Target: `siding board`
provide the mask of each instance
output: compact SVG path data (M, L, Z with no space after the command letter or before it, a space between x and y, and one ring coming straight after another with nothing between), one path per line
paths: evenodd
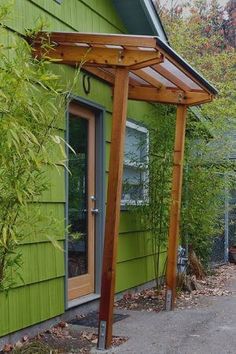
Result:
M56 247L50 242L38 243L34 244L30 244L19 246L19 250L22 255L22 259L24 266L20 272L24 282L22 282L18 277L14 280L16 281L15 287L27 285L38 282L42 282L47 280L65 276L64 263L64 253L63 248L64 246L63 241L58 241L58 247Z
M127 289L132 288L145 283L153 279L154 279L153 256L149 256L147 257L139 258L126 262L118 263L117 268L116 291L118 292L123 291ZM160 253L160 271L162 274L164 266L166 257L166 253Z
M46 203L32 203L30 207L30 213L35 214L40 214L40 221L36 224L29 224L26 230L26 234L24 238L21 243L22 245L27 244L35 243L48 242L49 238L53 240L64 240L65 236L65 218L64 203L59 203L50 202ZM48 219L56 219L57 221L53 226L53 231L52 228L45 227L45 219L48 223Z
M0 305L1 311L0 336L4 335L55 316L64 312L64 283L65 279L64 258L64 253L56 248L49 241L43 228L40 224L36 226L30 225L26 237L20 246L23 255L24 265L22 271L22 275L24 279L24 284L18 280L15 288L10 290L7 296L0 292ZM113 33L126 33L125 28L116 14L112 4L111 0L64 0L61 6L52 0L16 0L13 6L13 12L7 23L9 28L23 34L25 28L34 28L39 18L43 18L48 25L47 29L55 31L75 31ZM150 236L149 232L144 230L140 221L134 214L124 211L121 215L118 254L117 292L145 283L154 277L152 251L148 240ZM69 66L52 64L52 70L61 77L61 83L65 90L106 107L105 128L106 150L106 186L107 182L112 116L112 93L111 88L91 75L91 92L87 95L83 92L82 77L85 72L81 71L78 80L74 82L75 70ZM46 174L49 181L49 190L42 195L39 202L32 205L32 213L39 209L42 214L42 224L44 215L60 218L59 229L50 235L53 239L58 240L62 248L65 235L64 207L65 203L65 177L63 168L58 166L58 170L45 167ZM147 124L153 108L151 104L141 102L129 101L128 106L128 117ZM66 125L64 114L62 112L57 132L63 138ZM9 31L3 40L10 45L16 37ZM58 159L58 151L55 147L53 152L54 160ZM165 253L161 253L161 260L164 265Z

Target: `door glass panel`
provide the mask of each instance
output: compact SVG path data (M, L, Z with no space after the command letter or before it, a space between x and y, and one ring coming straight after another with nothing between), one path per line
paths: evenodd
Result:
M88 189L87 175L88 155L88 120L70 114L69 119L69 143L74 152L69 149L69 174L68 219L69 223L68 256L68 275L70 278L88 273L88 215L87 211Z

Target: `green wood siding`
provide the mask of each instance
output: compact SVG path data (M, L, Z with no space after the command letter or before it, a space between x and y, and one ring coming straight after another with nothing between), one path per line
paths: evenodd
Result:
M1 336L53 317L64 312L64 285L65 281L64 252L54 247L45 235L30 225L26 238L20 247L23 255L24 265L22 271L24 283L18 281L15 288L10 291L7 295L0 293L0 307L1 311L0 332ZM48 26L48 30L59 31L81 31L111 33L125 33L125 28L116 14L112 4L110 0L64 0L61 5L52 0L16 0L14 3L13 12L8 22L9 28L22 34L25 28L34 28L38 19L43 18ZM116 288L118 292L144 283L154 278L152 252L150 242L150 235L148 230L143 230L140 221L130 212L122 211L121 215L118 251L118 270ZM46 172L50 182L49 190L42 195L39 203L32 204L32 212L38 208L47 215L57 216L60 220L58 231L50 236L57 241L63 248L64 238L65 175L62 167L58 167L58 171L47 168ZM106 153L106 181L109 173L109 155L112 118L112 96L111 87L92 77L91 82L91 91L88 96L83 92L82 75L80 75L79 81L72 91L74 95L84 97L106 108L105 125ZM153 108L150 104L131 101L128 105L128 117L148 125L148 116ZM54 71L59 74L65 89L69 87L74 77L74 69L63 65L54 65ZM58 127L58 135L64 136L65 124L65 118L62 114L61 123ZM13 36L12 32L8 31L4 39L5 43L10 43ZM164 265L165 252L162 252L160 263ZM56 157L58 152L56 150L52 152Z
M53 317L64 312L64 306L61 294L63 294L64 289L64 285L60 278L56 278L51 280L20 287L12 290L6 295L0 292L1 322L1 336L39 322Z
M134 287L138 285L143 284L154 278L153 258L152 255L144 257L137 258L124 262L119 262L117 272L116 285L117 289L126 289ZM160 253L160 261L161 269L160 267L161 272L162 272L166 257L166 252Z
M88 1L76 0L66 0L60 5L52 0L22 0L14 2L14 20L9 19L9 26L22 34L25 28L35 28L36 21L44 20L48 30L61 31L99 32L110 33L125 32L125 28L116 14L111 1L107 0L92 0Z

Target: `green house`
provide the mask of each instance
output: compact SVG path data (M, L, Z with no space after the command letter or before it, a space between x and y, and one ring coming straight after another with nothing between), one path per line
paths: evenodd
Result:
M55 247L49 240L39 235L37 238L27 237L20 247L23 255L23 264L22 275L24 283L20 282L6 295L0 292L0 336L3 342L9 340L9 335L28 327L56 319L68 311L81 305L98 299L100 291L107 180L109 173L109 157L111 137L112 111L112 94L110 86L94 74L82 70L79 83L71 94L63 124L58 129L58 135L66 137L69 144L79 153L75 156L68 151L69 167L72 173L66 173L61 166L61 171L50 171L50 189L42 195L40 204L45 213L51 213L61 220L61 233L57 240L64 252ZM159 36L163 43L168 42L160 20L151 0L34 0L16 0L13 9L12 14L7 23L9 42L13 33L23 34L26 28L34 28L37 19L44 18L49 25L48 30L54 32L81 32L119 34L137 34ZM119 232L116 289L117 293L151 282L154 278L152 250L148 241L150 235L149 231L143 229L139 219L127 210L127 206L138 200L141 203L145 201L146 193L142 180L146 177L142 167L145 163L145 156L139 143L144 141L144 148L148 151L149 137L148 131L149 119L153 111L153 103L129 100L128 107L126 131L125 154L132 154L139 159L139 167L133 165L129 158L124 161L124 176L131 186L128 192L123 191L121 203L121 215ZM75 70L72 66L62 65L55 65L56 72L60 74L63 83L73 79ZM71 225L72 232L79 233L79 240L74 240L64 235L66 225ZM167 251L163 249L160 255L160 265L164 266Z

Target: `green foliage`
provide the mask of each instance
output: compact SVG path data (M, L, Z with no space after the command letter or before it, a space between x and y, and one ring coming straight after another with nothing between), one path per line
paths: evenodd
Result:
M230 46L227 37L227 22L225 18L225 9L221 7L218 1L195 0L184 4L182 8L162 9L162 18L165 24L172 46L211 82L219 89L219 96L211 103L201 107L199 119L189 118L187 126L187 135L185 160L184 188L182 213L181 236L190 243L202 261L206 264L210 256L213 237L223 231L219 221L223 215L224 206L223 201L225 191L235 185L235 162L229 159L230 155L235 151L234 132L236 132L236 60L235 49Z
M173 158L173 148L175 121L175 110L170 107L159 106L158 109L154 108L152 113L147 117L147 121L149 120L148 128L149 134L149 148L146 168L147 172L143 187L147 192L148 197L143 203L135 206L134 210L137 216L141 218L144 229L150 231L151 236L149 240L151 246L156 285L159 289L162 274L161 272L160 255L161 251L165 250L167 242L169 219L169 210L171 191L171 182Z
M212 83L219 89L219 96L211 104L205 105L202 108L205 115L218 120L233 118L235 117L236 80L235 76L236 60L235 49L229 45L226 34L228 25L225 19L225 9L215 0L208 1L206 0L194 0L196 1L186 2L183 6L182 12L176 12L175 9L171 12L166 9L162 9L162 19L166 28L170 42L174 49L186 59ZM170 15L174 13L174 17Z
M222 232L222 225L220 225L220 217L223 212L224 204L224 195L225 183L224 176L220 173L217 165L213 165L211 161L204 161L202 151L206 145L204 140L200 140L195 144L193 149L193 139L187 139L184 176L183 200L181 214L181 231L182 241L186 247L187 243L192 246L198 256L206 266L211 254L214 236Z
M65 154L64 142L58 134L56 128L59 127L64 116L65 94L60 87L58 78L51 70L51 63L46 60L39 61L32 58L31 49L26 41L15 36L8 34L2 23L0 29L0 39L7 35L11 38L11 45L0 44L0 180L0 290L7 289L15 284L17 274L19 277L22 260L18 245L30 234L35 233L35 237L39 234L45 234L53 243L57 232L57 220L51 215L43 216L41 208L37 207L37 203L44 192L48 189L49 185L46 175L46 171L59 166L64 166ZM3 18L7 12L7 7L0 6L0 14ZM53 155L53 151L58 152Z
M173 150L173 143L175 120L173 109L164 108L161 114L154 116L150 130L150 144L148 168L148 173L147 186L149 193L149 199L147 204L143 206L143 215L145 215L144 219L147 227L151 228L152 232L151 244L152 244L154 267L157 289L160 285L160 252L167 244L169 220L169 210L171 190L171 185Z

